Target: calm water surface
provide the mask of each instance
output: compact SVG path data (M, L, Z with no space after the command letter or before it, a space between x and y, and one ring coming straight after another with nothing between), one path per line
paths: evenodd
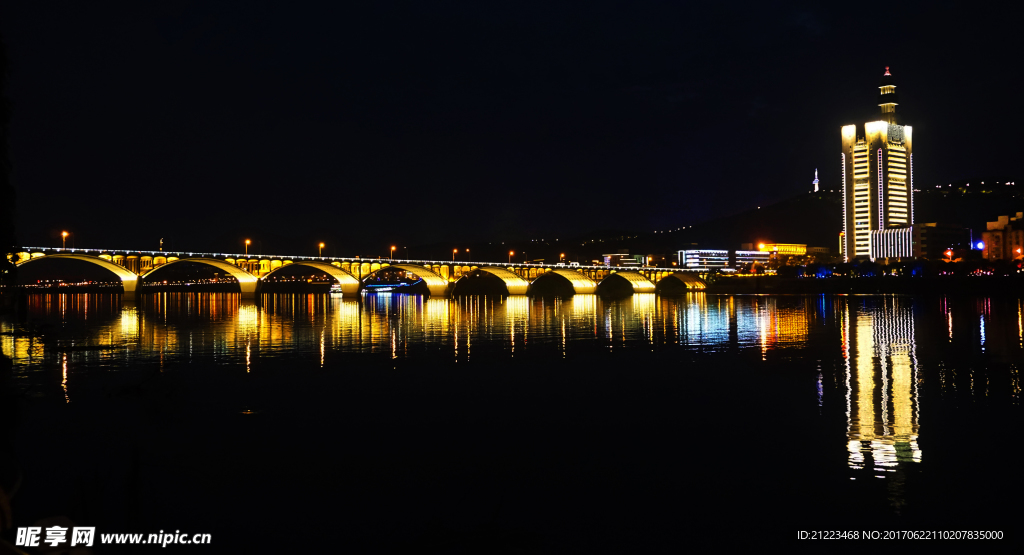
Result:
M561 300L520 297L440 299L401 295L367 295L360 302L322 295L265 295L257 302L241 302L236 294L168 294L148 295L136 305L122 305L115 295L32 295L19 315L0 320L2 351L14 360L16 383L26 398L60 399L67 407L104 399L90 383L132 374L207 375L230 381L260 374L301 384L317 374L346 375L384 368L412 368L442 376L462 366L509 374L526 367L554 374L576 365L599 366L605 358L616 366L615 387L644 389L655 371L676 381L656 382L659 404L671 405L677 386L681 405L691 383L713 401L700 410L701 432L686 428L695 415L668 408L655 419L670 433L678 429L684 443L699 446L702 433L735 437L721 442L729 448L750 438L752 449L736 467L750 483L767 484L773 479L746 472L767 465L789 482L805 474L824 481L819 494L812 491L805 496L832 507L849 495L866 510L894 518L945 497L926 490L950 480L970 480L989 467L983 460L964 470L959 459L976 461L980 441L999 443L1002 432L1015 429L1020 416L1020 367L1024 357L1024 303L1019 299L869 296L716 296L699 293L675 298L640 294L619 301L584 295ZM274 402L246 401L231 412L257 413ZM950 499L986 500L982 493L959 489ZM993 473L1005 472L1006 461L993 451ZM588 374L572 374L569 384L586 385ZM697 487L696 499L717 496ZM935 515L927 510L917 509L923 519Z

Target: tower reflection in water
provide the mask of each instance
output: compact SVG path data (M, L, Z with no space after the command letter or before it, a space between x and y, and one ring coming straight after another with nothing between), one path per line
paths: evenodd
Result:
M887 472L894 472L899 463L921 462L922 453L918 445L920 402L918 391L919 378L911 303L908 299L884 298L869 302L847 301L842 313L842 339L845 364L848 464L854 470L867 469L874 470L877 477L885 477Z

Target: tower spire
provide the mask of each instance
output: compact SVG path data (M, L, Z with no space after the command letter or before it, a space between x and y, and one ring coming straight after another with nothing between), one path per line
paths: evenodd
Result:
M898 103L897 95L895 91L896 87L888 66L886 66L880 85L879 107L880 106L883 119L889 123L893 124L897 124L895 111Z
M814 192L818 192L820 190L819 189L818 171L816 167L815 172L815 177L813 181L813 188Z

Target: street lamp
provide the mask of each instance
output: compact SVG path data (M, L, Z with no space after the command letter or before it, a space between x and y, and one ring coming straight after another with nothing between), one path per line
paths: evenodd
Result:
M63 251L66 247L66 237L70 234L66 231L62 231L62 249Z
M514 254L514 251L509 251L509 254L508 263L511 263L511 258Z
M245 253L247 257L247 251L248 247L251 243L251 240L247 239L245 241Z
M453 249L453 255L452 260L454 264L455 261L455 257L458 251L458 249Z
M322 242L320 242L319 245L319 255L322 259L322 249L324 248L325 244Z
M565 255L566 254L562 253L560 255L560 263L563 263L564 261Z
M951 249L948 249L945 253L949 259L950 263L952 258L953 252Z

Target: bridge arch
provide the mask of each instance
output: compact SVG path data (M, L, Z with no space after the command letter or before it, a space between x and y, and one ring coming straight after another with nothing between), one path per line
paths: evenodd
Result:
M560 278L569 282L576 294L590 294L595 293L598 284L592 279L578 271L566 269L556 268L544 273L540 275L533 281L531 285L535 284L541 280L547 280Z
M657 283L657 287L658 291L669 292L673 290L705 290L707 283L698 276L688 272L673 272L660 279Z
M474 273L486 273L496 277L501 280L504 284L508 294L513 295L522 295L528 292L530 285L529 281L510 271L502 267L490 266L482 266L462 274L463 278L468 277Z
M393 264L379 267L362 276L361 284L377 273L391 269L396 269L405 271L413 274L423 280L429 291L431 296L444 296L447 292L449 283L448 280L433 272L430 268L413 264Z
M598 292L611 294L618 293L628 294L639 293L651 293L655 292L655 284L640 273L625 271L627 272L614 272L605 277L597 286Z
M167 262L148 270L140 276L140 279L144 279L159 271L174 265L184 263L194 263L208 265L224 271L236 279L239 284L242 298L251 298L255 297L256 292L259 281L258 278L245 270L223 260L203 258L184 258Z
M258 279L265 280L279 271L291 268L295 266L303 266L313 268L326 273L332 277L341 285L343 297L358 296L361 285L360 280L348 272L339 267L327 262L305 261L300 260L291 264L276 267Z
M137 293L137 289L139 284L139 276L132 272L112 262L96 256L76 253L56 253L40 256L33 256L17 263L20 266L42 260L62 259L67 260L78 260L94 264L112 272L121 280L124 292L124 300L134 300Z

